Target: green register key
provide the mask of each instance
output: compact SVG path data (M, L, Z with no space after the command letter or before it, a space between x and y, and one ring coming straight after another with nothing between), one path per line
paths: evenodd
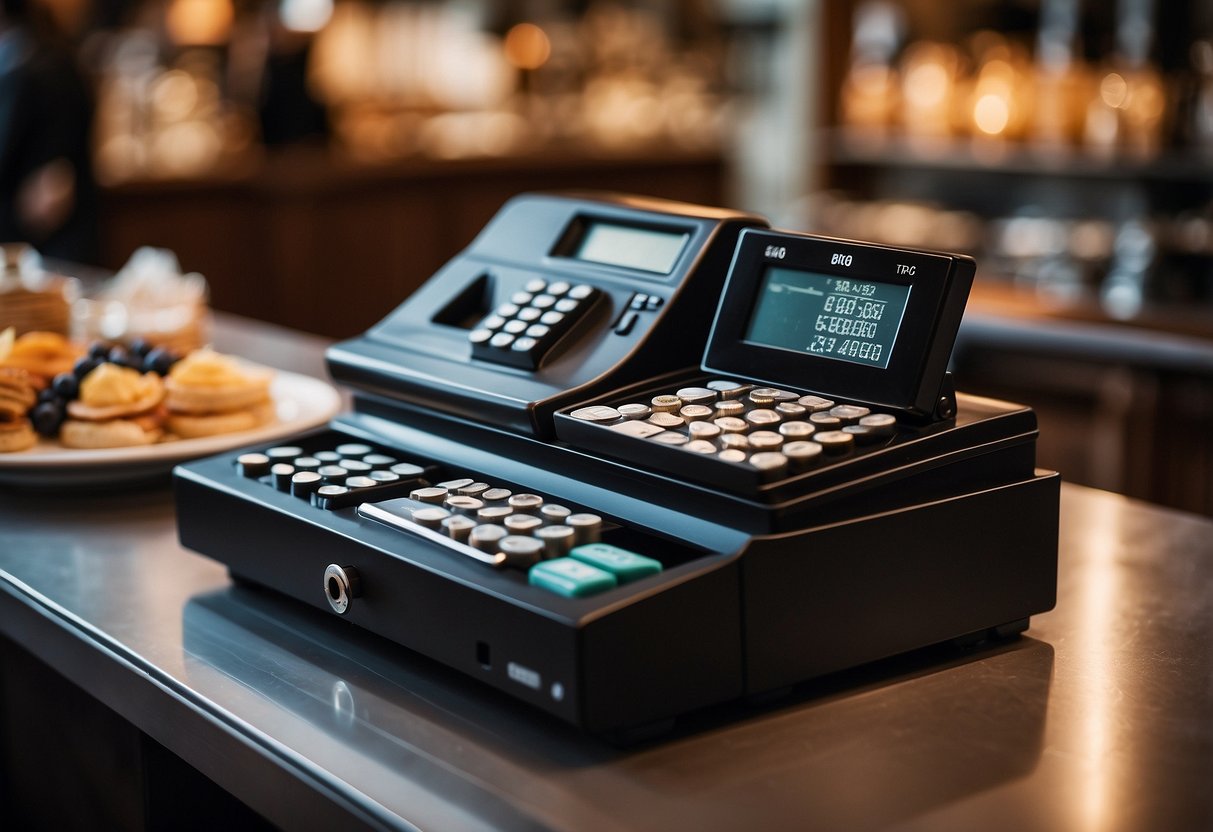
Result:
M578 546L571 550L569 557L613 574L621 584L662 572L661 562L606 543L591 543Z
M612 573L572 558L566 557L541 562L530 568L528 576L529 583L567 597L581 597L594 594L615 587L618 581Z

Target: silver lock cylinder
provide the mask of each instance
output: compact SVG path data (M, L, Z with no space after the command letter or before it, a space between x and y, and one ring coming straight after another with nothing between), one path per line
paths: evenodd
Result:
M345 614L353 599L361 595L360 579L356 570L351 567L343 567L337 564L331 564L326 567L323 580L325 596L331 608L338 614Z

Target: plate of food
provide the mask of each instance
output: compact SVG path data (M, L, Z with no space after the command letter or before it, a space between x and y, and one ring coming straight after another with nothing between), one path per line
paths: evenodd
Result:
M57 335L33 331L15 339L10 333L0 334L0 487L71 487L145 479L169 471L176 463L244 445L272 441L322 425L338 411L341 401L337 390L320 379L272 369L205 348L180 355L139 342L129 345L98 343L84 349Z

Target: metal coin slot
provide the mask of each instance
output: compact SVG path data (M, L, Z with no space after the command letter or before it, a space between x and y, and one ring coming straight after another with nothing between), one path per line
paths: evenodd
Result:
M338 614L344 614L348 609L352 599L360 595L360 582L356 571L351 567L342 567L337 564L331 564L326 567L324 574L324 589L326 598L331 608Z

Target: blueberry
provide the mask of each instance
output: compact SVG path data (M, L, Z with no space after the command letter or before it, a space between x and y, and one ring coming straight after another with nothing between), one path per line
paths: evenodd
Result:
M133 357L126 347L120 345L116 345L110 349L106 357L109 362L121 366L135 366L134 362L138 362L138 359Z
M77 360L73 367L72 373L79 379L82 379L90 372L101 364L103 360L95 357L87 356Z
M109 345L104 342L96 341L91 344L87 354L89 358L97 359L99 362L104 360L110 349Z
M41 403L58 400L59 396L53 387L48 387L38 392L37 397L37 403L41 404Z
M56 375L52 382L52 389L58 396L65 400L71 400L77 398L79 391L79 380L73 373L67 372Z
M58 434L60 427L66 415L63 403L57 402L45 402L36 406L31 413L31 421L35 430L41 435L47 437L52 437Z
M153 347L147 340L141 337L137 337L130 342L129 351L141 360L150 352Z
M144 359L142 370L145 372L154 372L162 376L167 374L178 358L173 352L167 349L158 347L151 350Z

